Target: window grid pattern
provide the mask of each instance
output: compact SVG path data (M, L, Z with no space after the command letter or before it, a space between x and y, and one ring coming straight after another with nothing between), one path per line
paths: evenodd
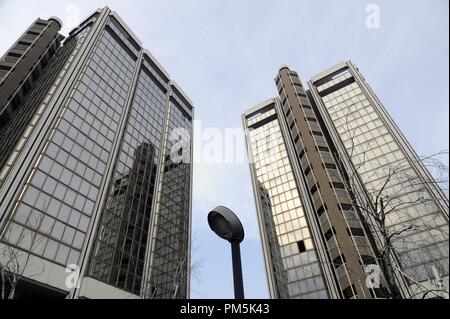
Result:
M65 44L55 56L45 70L40 79L23 102L21 106L17 108L10 121L0 128L0 185L2 184L20 153L38 121L48 104L74 58L83 42L89 28L88 27L73 38L68 40Z
M36 23L34 24L28 29L26 34L20 39L13 49L16 50L23 51L17 59L12 59L11 57L5 56L0 62L5 61L13 63L10 68L10 70L5 73L5 79L7 74L9 77L12 73L12 71L31 47L36 44L38 40L42 35L45 31L49 25L47 21L45 21L45 26L40 25ZM27 32L32 30L36 31L39 33L33 36ZM0 82L2 82L2 77L0 77ZM25 39L25 42L21 41Z
M318 92L321 92L329 88L346 80L347 79L351 78L352 76L349 70L345 70L332 78L332 80L328 81L325 83L317 87Z
M320 222L323 236L326 230L324 227L329 227L333 224L329 217L333 210L332 205L341 206L343 203L351 201L348 191L344 188L339 188L333 187L332 181L337 181L341 184L342 178L339 176L333 180L326 169L326 180L330 181L331 189L337 200L335 203L327 202L324 200L322 188L323 188L316 175L322 172L312 169L311 159L314 155L314 151L306 152L306 148L303 144L305 137L298 140L298 144L304 153L300 161L300 165L304 171L305 179L314 203L315 209L322 207L327 207L326 211L321 216ZM356 257L361 260L361 249L367 249L368 243L366 238L359 239L354 237L350 237L352 247L354 247L354 251L342 248L343 242L342 237L348 234L340 234L342 235L334 236L332 240L326 240L326 244L328 248L329 255L339 254L338 257L342 256L346 261L345 256L349 259L352 253L356 253ZM364 272L358 269L358 272L350 270L346 262L337 265L333 260L331 264L338 278L338 282L341 292L348 288L347 286L354 282L359 286L362 292L362 297L365 298L364 284L365 282L365 276ZM311 136L316 151L321 147L328 146L321 128L317 123L313 123L305 119L307 131ZM317 152L321 165L328 163L334 163L334 159L328 153L325 158L321 152ZM289 81L296 91L300 86L295 84L294 80L300 82L300 78L294 78L289 74ZM345 79L349 77L347 71L338 76L332 81L334 86L338 79ZM296 126L295 132L301 135L299 124L295 119L291 130ZM297 95L299 101L301 106L301 112L306 114L304 106L310 106L310 102L303 104ZM346 215L342 214L346 226L349 227L349 220L347 220ZM281 88L279 89L284 91L283 81L280 81ZM305 174L306 170L305 167L311 170L309 174ZM287 98L287 106L292 107ZM350 285L350 290L354 289L354 285ZM310 114L310 116L315 118L315 115ZM352 293L356 296L356 290ZM332 259L337 258L331 255Z
M402 237L396 241L396 247L403 270L409 276L418 281L424 281L434 277L432 266L435 266L442 276L448 276L449 272L448 255L448 224L424 184L411 165L409 160L403 152L392 134L382 120L375 108L371 103L358 83L354 82L322 98L327 111L352 161L363 181L370 195L375 196L386 181L391 169L398 171L388 184L383 193L393 199L386 209L405 202L387 217L387 222L392 231L401 229L408 225L429 226L405 233Z
M277 242L271 242L270 250L278 250L279 252L271 253L272 257L281 257L284 270L276 270L279 282L282 283L286 281L283 271L287 273L287 284L288 298L328 298L322 273L315 249L311 237L306 218L303 211L300 198L280 128L278 120L274 120L251 131L249 136L251 152L254 159L255 173L259 189L264 189L264 193L258 195L264 198L266 209L270 209L272 221L264 218L266 227L273 224L277 238ZM303 241L306 251L300 253L298 242ZM257 122L259 120L256 116L253 121Z
M102 218L91 263L90 274L100 280L137 294L140 292L149 227L151 208L154 190L157 168L161 146L165 112L165 93L148 74L147 70L142 67L139 77L119 155L116 165L114 176L110 186L110 193Z
M180 109L176 102L170 101L168 124L168 133L164 149L164 163L159 202L158 218L155 228L155 235L153 239L155 242L154 255L150 280L150 290L154 298L173 299L187 298L187 285L189 273L189 239L191 182L191 163L183 161L179 163L174 163L170 155L174 150L176 141L170 139L173 130L183 128L186 132L181 132L182 138L189 143L183 146L191 153L192 129L192 122Z
M106 166L130 84L135 62L113 38L108 31L102 31L99 40L94 49L87 64L81 73L80 78L71 94L59 119L36 165L29 183L27 183L14 214L14 222L8 227L17 229L16 234L26 226L30 237L37 233L41 244L31 249L32 253L64 266L68 264L77 264L101 183ZM7 240L12 244L18 244L16 236Z

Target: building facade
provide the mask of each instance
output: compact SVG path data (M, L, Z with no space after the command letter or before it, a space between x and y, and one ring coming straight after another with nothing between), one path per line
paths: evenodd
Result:
M106 7L96 11L71 32L65 40L58 32L62 24L55 18L44 20L38 19L25 34L30 33L36 23L45 24L42 34L21 57L40 71L33 74L18 73L22 59L0 79L12 88L21 77L33 79L9 93L0 88L7 98L1 114L0 219L0 237L2 249L16 249L25 260L32 259L32 266L21 262L26 288L44 293L51 291L62 297L77 298L185 298L189 296L189 280L191 221L191 192L192 178L191 153L193 103L116 13ZM172 133L182 127L184 144L177 143L180 137ZM67 281L68 275L76 275L77 280ZM174 150L184 156L172 156ZM14 46L5 56L11 56Z
M282 129L283 121L278 115L279 103L277 99L270 99L251 109L244 115L244 125L249 128L248 145L250 154L253 158L251 167L260 228L270 294L272 298L308 297L313 298L329 298L329 293L325 285L326 279L326 274L320 263L318 253L323 252L312 239L312 228L308 223L299 188L296 183L293 162Z
M355 65L349 61L335 66L313 77L309 83L310 95L317 106L317 111L341 160L342 165L349 174L355 177L350 180L351 186L359 196L358 201L363 206L381 206L377 199L383 198L386 215L386 227L389 233L401 233L392 241L395 251L392 262L398 270L395 274L402 293L405 297L418 298L426 291L435 290L446 290L448 299L449 254L449 238L448 199L425 165L428 158L422 159L417 155ZM379 232L373 231L377 244L381 240ZM428 297L438 296L432 293Z
M342 146L343 140L348 147L355 145L344 139L344 131L335 132L335 124L340 130L356 123L353 119L344 123L339 117L331 118L324 102L335 92L354 83L342 69L356 68L349 62L313 78L309 83L310 89L305 89L297 73L286 67L281 68L275 80L279 96L250 109L243 116L244 126L247 131L247 144L251 162L251 172L271 298L380 298L392 296L393 290L385 276L385 269L380 257L382 243L368 213L369 209L374 209L369 186L376 188L381 186L361 178L362 170L371 171L352 158L348 154L358 154ZM417 288L433 277L428 275L436 268L443 277L448 275L448 202L440 190L431 183L429 197L421 204L428 207L427 212L421 211L412 218L409 212L403 214L401 210L389 212L389 219L385 224L391 234L400 230L391 227L391 217L396 216L403 221L404 232L395 241L395 255L391 257L395 272L395 283L403 297L418 297ZM423 239L425 247L435 247L436 258L412 256ZM409 146L408 163L415 162L429 181L433 180ZM417 275L418 270L407 272L415 264L427 268L428 274L421 277ZM373 269L380 269L379 284L368 282ZM430 183L422 183L422 187L409 190L406 194L422 197L423 188ZM384 135L371 117L364 119L366 125L374 127L377 134ZM305 276L302 269L311 265L314 260L316 278L310 272ZM371 114L371 108L358 103L360 114ZM385 149L385 164L398 164ZM389 186L381 190L388 198L394 198L394 192ZM342 114L353 107L351 103L343 102L340 109ZM400 196L388 204L403 208L399 203L403 200ZM420 204L409 197L403 207ZM396 178L397 187L410 180ZM359 138L358 133L351 133L352 138ZM408 255L408 262L404 261L403 255ZM308 254L315 257L305 259ZM412 177L409 169L407 177ZM351 102L353 97L347 97Z

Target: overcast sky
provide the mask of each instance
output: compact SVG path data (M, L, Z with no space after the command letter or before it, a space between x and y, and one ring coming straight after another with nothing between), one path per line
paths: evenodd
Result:
M298 71L303 82L307 82L312 76L342 61L353 60L420 156L448 149L449 83L448 0L331 1L243 1L187 1L108 1L92 0L86 1L0 0L0 56L7 50L36 17L47 18L53 15L61 18L66 25L62 31L66 34L78 9L82 19L97 8L107 5L119 14L153 54L194 101L196 118L201 121L202 128L241 128L241 114L248 108L277 94L273 79L279 66L285 64ZM193 234L194 242L193 258L200 262L199 278L193 280L192 298L233 298L230 254L228 245L210 232L206 220L207 212L219 204L228 206L240 216L246 230L246 238L242 248L246 298L266 298L268 294L248 164L213 164L197 163L194 168ZM380 10L380 28L368 28L365 23L368 14L365 7L370 4L376 4ZM197 153L202 151L201 134L195 147ZM245 148L241 140L237 147L243 153Z

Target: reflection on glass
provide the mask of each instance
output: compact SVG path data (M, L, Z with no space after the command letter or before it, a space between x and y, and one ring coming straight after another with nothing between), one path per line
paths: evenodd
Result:
M155 159L155 148L150 143L144 143L136 147L132 169L121 177L114 180L110 197L102 216L101 224L91 265L90 274L98 279L135 293L139 293L143 271L145 254L154 188L156 170Z
M276 298L281 299L285 299L289 298L288 289L287 291L288 277L287 272L284 267L282 258L281 249L277 237L275 225L271 208L270 198L268 193L264 186L258 181L258 187L261 209L262 209L264 229L264 234L269 246L269 253L273 269L276 293L277 294Z
M428 188L411 164L416 160L402 151L397 137L392 132L380 115L379 106L373 103L366 94L365 88L360 86L356 81L322 97L322 101L346 149L348 154L352 154L350 159L355 167L369 194L375 199L383 188L382 195L390 198L387 210L395 208L386 219L387 226L394 232L411 225L418 225L417 229L405 232L395 240L394 245L403 271L412 279L409 283L414 284L414 280L420 282L434 277L432 267L436 268L441 276L448 276L449 272L448 253L448 223ZM340 82L344 79L336 79L335 84Z
M254 164L256 183L258 187L258 200L262 208L261 216L266 228L267 236L270 248L265 253L272 261L274 272L275 290L282 296L289 298L328 298L320 264L318 260L302 205L289 158L278 120L276 118L250 131L249 137L251 150L255 162ZM268 118L266 113L274 114L271 109L251 119L253 124Z
M164 150L164 163L157 220L154 229L154 248L149 281L149 297L161 299L182 299L188 296L188 284L191 265L189 256L190 250L189 234L190 228L191 165L189 161L173 162L170 155L176 142L168 138ZM186 130L183 134L190 134L183 140L192 141L192 125L191 118L182 110L181 101L176 101L172 99L169 112L168 122L169 134L175 129L182 128ZM190 143L184 147L191 149Z

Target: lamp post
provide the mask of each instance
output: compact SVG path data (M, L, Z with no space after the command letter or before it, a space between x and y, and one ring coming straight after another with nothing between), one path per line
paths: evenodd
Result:
M223 206L218 206L208 214L208 222L211 229L213 231L220 237L230 242L231 246L232 254L233 274L235 299L244 299L244 294L242 270L240 248L240 244L244 238L244 229L238 217L229 209Z

